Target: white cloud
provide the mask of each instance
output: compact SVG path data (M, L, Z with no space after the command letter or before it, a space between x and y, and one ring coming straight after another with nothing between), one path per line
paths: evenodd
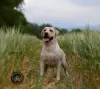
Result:
M71 3L72 1L72 3L84 6L100 6L100 0L70 0Z
M73 24L76 25L74 24L79 25L80 25L84 24L83 25L88 23L89 20L90 24L95 25L100 25L100 19L99 21L100 15L100 6L83 6L76 4L75 4L71 1L70 3L70 0L25 0L26 5L25 5L24 9L25 9L24 11L25 15L28 20L28 21L33 22L40 23L44 23L42 22L48 23L48 22L52 24L53 23L66 23L70 22L73 26Z

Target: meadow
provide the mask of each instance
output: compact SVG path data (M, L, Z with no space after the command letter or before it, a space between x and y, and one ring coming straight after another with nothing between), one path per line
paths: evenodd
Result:
M44 78L41 78L40 76L39 61L40 55L40 51L42 47L43 41L33 36L26 34L21 34L18 30L18 28L16 32L16 28L5 28L8 29L5 33L3 30L3 28L0 28L0 89L100 89L100 33L99 31L83 30L83 31L78 33L74 32L58 36L58 41L60 46L64 51L66 54L67 65L67 69L70 74L68 78L63 72L63 69L61 72L61 79L58 83L58 81L56 81L56 69L53 71L52 69L48 69L47 73ZM10 79L11 75L14 71L19 71L23 74L25 78L22 84L18 85L14 85L11 81Z

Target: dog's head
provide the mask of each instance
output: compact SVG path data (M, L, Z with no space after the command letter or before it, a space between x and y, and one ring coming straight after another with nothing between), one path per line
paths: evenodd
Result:
M53 40L55 38L57 38L55 37L59 35L59 31L57 30L53 27L45 27L41 32L41 34L43 37L44 42L49 42Z

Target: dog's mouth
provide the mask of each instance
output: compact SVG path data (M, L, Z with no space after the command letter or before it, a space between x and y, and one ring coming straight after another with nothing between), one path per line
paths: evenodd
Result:
M44 36L43 40L44 42L48 42L52 40L53 38L54 37Z

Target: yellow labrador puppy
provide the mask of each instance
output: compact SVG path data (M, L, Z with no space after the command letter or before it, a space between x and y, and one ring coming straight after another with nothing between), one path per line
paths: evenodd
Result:
M66 59L65 54L61 48L60 48L56 38L59 33L60 32L53 27L45 27L41 32L41 34L43 37L44 44L42 50L41 49L40 62L40 75L43 76L45 72L46 72L48 67L57 67L57 77L56 75L57 80L60 80L60 74L61 68L62 66L64 70L67 75L68 75L68 73L66 69Z

